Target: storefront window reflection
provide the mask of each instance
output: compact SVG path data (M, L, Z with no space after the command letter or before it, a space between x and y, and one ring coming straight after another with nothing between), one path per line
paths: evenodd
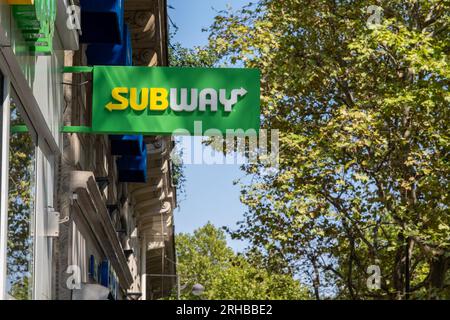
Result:
M11 110L11 128L9 166L9 191L8 224L7 267L9 285L8 287L9 295L14 299L23 300L32 298L33 260L34 238L35 186L35 156L36 148L31 136L27 131L20 116L18 109L12 103Z

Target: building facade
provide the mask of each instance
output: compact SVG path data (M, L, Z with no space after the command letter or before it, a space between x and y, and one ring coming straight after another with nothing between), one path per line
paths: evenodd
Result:
M0 0L0 53L1 143L0 295L0 299L84 299L88 298L131 299L157 299L172 294L176 284L173 210L176 206L176 191L172 181L171 153L174 143L170 136L95 135L88 132L91 120L93 85L89 66L98 65L155 67L168 65L167 5L165 0L80 0Z

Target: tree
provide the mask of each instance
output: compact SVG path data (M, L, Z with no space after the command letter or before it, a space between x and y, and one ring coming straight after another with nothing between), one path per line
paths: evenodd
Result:
M180 281L185 290L183 290L182 299L195 299L190 290L197 282L205 287L204 299L253 299L257 300L272 299L304 299L308 297L308 291L296 280L286 274L276 274L252 264L248 258L243 255L234 253L232 249L226 243L225 233L208 222L204 227L198 229L192 234L180 234L176 236L176 244L178 261L177 272L181 277Z
M187 48L183 47L180 43L176 42L169 46L169 54L170 66L175 67L212 67L217 61L217 57L212 49L208 47L202 47L198 46L193 48Z
M280 130L280 163L275 175L265 175L264 164L244 166L244 170L253 177L251 185L243 185L242 200L249 208L244 220L232 234L235 238L247 239L265 254L264 260L268 267L281 270L290 269L309 278L317 299L327 297L359 299L370 298L406 299L410 298L450 298L450 274L449 119L449 1L425 0L410 1L262 0L237 12L221 11L211 28L210 45L226 61L260 69L262 74L262 105L263 127ZM380 290L371 290L367 287L368 269L372 265L379 266L382 278ZM376 13L367 9L375 4L383 9L380 24L368 25Z

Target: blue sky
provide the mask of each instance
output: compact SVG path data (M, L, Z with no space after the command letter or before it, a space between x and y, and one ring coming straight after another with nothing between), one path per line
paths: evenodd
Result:
M186 165L185 175L187 180L186 185L186 194L180 202L180 208L175 211L175 220L176 232L191 232L210 221L217 226L224 226L235 227L237 221L242 220L246 208L239 202L240 192L239 186L234 186L233 181L244 176L238 165ZM169 0L168 3L176 9L169 9L169 15L179 29L174 40L181 43L185 47L201 46L207 43L208 34L201 31L212 23L217 11L226 8L227 4L234 8L238 8L246 4L249 0ZM237 252L246 247L244 242L229 239L229 243Z
M169 9L169 16L179 28L176 40L181 43L186 47L191 47L199 45L203 45L207 43L208 34L201 31L211 25L213 21L217 11L225 9L229 5L234 9L238 9L252 0L168 0L168 4L176 9Z

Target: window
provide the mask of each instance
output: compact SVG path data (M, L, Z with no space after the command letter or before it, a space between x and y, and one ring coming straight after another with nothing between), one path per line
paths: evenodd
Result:
M7 253L7 291L11 298L19 300L32 299L33 295L34 247L35 213L36 177L36 144L24 121L19 109L15 103L11 102L10 108L11 112L10 125L11 123L11 131L9 147L9 184L8 207L8 230Z
M2 73L0 68L0 146L0 299L6 299L6 256L7 234L7 228L8 214L7 209L8 189L7 185L8 181L8 166L7 161L9 134L9 103L7 103L8 95L8 89L7 80Z

